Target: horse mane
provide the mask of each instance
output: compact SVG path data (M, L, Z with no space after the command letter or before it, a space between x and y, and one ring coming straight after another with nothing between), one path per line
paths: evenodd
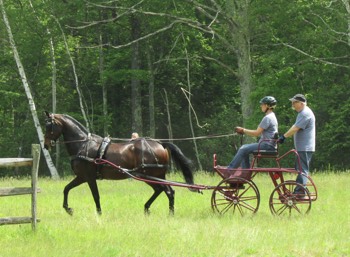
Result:
M85 126L84 126L78 121L74 118L69 115L65 114L62 114L62 116L70 120L81 129L84 133L88 134L89 132Z

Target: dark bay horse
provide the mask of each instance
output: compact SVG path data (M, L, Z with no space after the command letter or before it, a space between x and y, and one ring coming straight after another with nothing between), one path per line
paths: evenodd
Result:
M182 171L187 184L193 185L193 177L190 160L186 158L180 149L175 145L171 143L158 142L151 139L140 138L122 143L110 143L107 139L94 134L90 134L84 126L76 120L68 115L60 114L50 114L46 112L45 148L49 149L51 145L52 141L56 141L62 134L66 148L71 159L71 166L76 176L64 189L64 198L63 207L71 216L74 210L68 206L68 194L71 189L78 186L83 183L87 182L92 193L96 206L97 212L101 214L101 209L98 189L96 180L100 179L119 180L129 178L129 176L117 170L109 165L98 165L93 161L97 158L103 158L123 168L130 170L135 170L140 173L161 179L165 179L166 172L170 159L168 151L174 161ZM169 200L169 207L170 213L174 213L174 191L170 185L156 184L145 182L153 188L154 192L144 206L145 213L148 213L151 205L156 198L164 191Z

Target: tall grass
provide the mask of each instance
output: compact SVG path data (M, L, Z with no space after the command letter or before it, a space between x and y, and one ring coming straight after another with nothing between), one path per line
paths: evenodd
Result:
M88 186L84 184L72 190L69 199L69 204L75 210L72 217L66 214L62 207L63 196L62 192L69 179L54 181L40 178L39 185L42 191L38 196L38 215L41 220L35 233L32 233L30 224L0 226L0 257L21 256L33 257L48 256L75 256L95 256L215 256L350 256L350 211L349 207L350 187L350 173L328 174L323 173L312 175L319 191L319 198L313 205L309 215L286 218L271 216L268 206L268 198L273 188L268 176L260 176L255 179L261 193L261 202L259 212L253 216L242 217L229 215L219 216L213 213L210 206L211 190L206 190L203 195L193 193L184 188L175 188L175 216L168 216L168 201L164 193L155 201L151 208L151 215L147 216L143 215L143 205L152 193L152 189L145 184L134 180L112 181L98 181L103 214L99 217L95 212L95 206ZM25 196L1 197L0 216L23 216L30 215L30 197ZM197 184L215 185L220 182L220 177L198 172L195 178ZM0 187L31 185L29 179L2 179L0 183ZM183 181L179 175L171 174L168 179L178 181Z

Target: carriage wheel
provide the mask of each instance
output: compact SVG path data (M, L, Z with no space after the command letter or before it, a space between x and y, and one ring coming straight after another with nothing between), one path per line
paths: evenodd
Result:
M242 178L228 178L221 181L218 185L213 191L211 200L212 208L215 212L216 211L221 214L229 213L230 212L234 214L237 212L241 214L242 216L248 214L252 213L256 213L259 207L260 201L260 195L259 191L257 187L253 181L249 181Z
M312 178L308 178L309 181L308 182L306 185L305 189L307 190L310 196L311 201L316 201L317 199L317 190L315 185L311 179ZM287 180L284 182L295 182L295 180Z
M293 214L306 214L310 211L311 207L311 203L312 201L308 190L300 184L294 181L287 181L280 184L272 191L270 198L269 204L271 212L276 215L283 216L290 216ZM297 185L302 191L298 194L293 193Z

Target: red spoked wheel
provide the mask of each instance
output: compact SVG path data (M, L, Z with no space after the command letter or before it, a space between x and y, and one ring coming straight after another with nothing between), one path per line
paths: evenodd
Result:
M290 216L294 214L306 214L310 211L312 199L311 199L309 191L302 185L294 181L287 181L280 184L272 191L269 202L270 209L272 214L280 216ZM294 193L295 187L299 187L299 193Z
M237 212L243 216L247 214L256 213L258 210L260 202L260 194L258 189L254 182L250 180L246 180L242 178L228 178L221 181L218 185L213 191L211 200L212 208L215 211L221 214L230 213L234 214Z

